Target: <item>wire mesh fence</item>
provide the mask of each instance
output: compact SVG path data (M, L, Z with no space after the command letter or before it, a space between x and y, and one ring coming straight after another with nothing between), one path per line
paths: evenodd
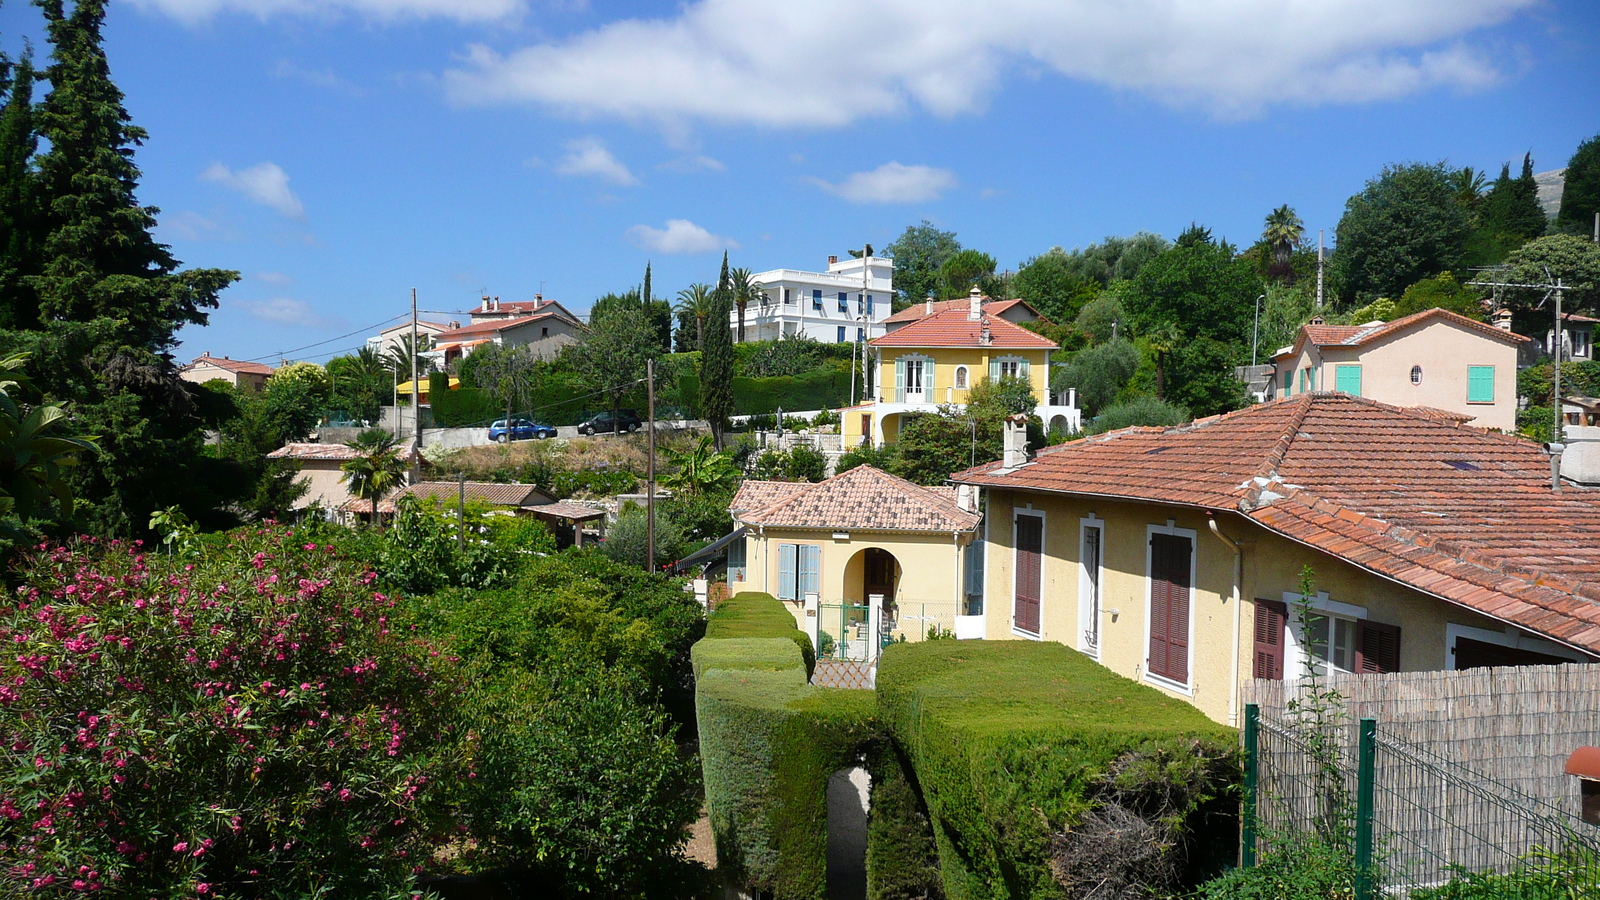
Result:
M1320 725L1265 716L1252 704L1245 719L1246 777L1243 865L1254 865L1259 855L1280 851L1310 837L1348 854L1356 900L1379 896L1461 900L1495 897L1540 900L1600 898L1600 830L1560 808L1395 735L1396 729L1371 719Z

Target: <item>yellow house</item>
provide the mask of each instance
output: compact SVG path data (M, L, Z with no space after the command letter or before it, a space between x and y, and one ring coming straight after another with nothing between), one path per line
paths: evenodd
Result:
M1052 397L1049 388L1050 353L1060 347L1046 338L1018 326L997 312L999 307L1009 307L1015 304L985 304L982 295L974 288L965 308L944 306L867 343L874 358L874 400L843 411L842 433L844 446L853 448L867 439L876 444L895 441L906 415L936 412L942 406L963 407L972 386L983 378L1020 377L1031 382L1039 405L1036 411L1049 429L1077 432L1081 419L1071 397Z
M1052 640L1068 644L1116 671L1191 702L1215 720L1237 725L1242 679L1298 677L1309 666L1355 672L1419 671L1600 660L1600 493L1570 487L1552 492L1549 458L1532 442L1462 425L1454 420L1332 392L1313 392L1173 428L1132 428L977 467L952 477L959 484L981 487L987 505L983 547L985 634L990 639ZM1311 568L1315 594L1301 604L1302 569Z
M730 591L765 591L785 602L801 630L809 633L821 650L831 641L842 655L860 659L875 658L878 638L921 640L931 627L950 633L980 635L982 616L967 616L964 574L968 565L968 552L982 520L978 512L960 507L954 487L923 487L869 466L859 466L817 484L744 481L730 506L744 537L729 545L728 579ZM872 634L873 623L881 623L881 634Z
M1330 326L1316 318L1301 328L1294 345L1275 353L1272 395L1280 398L1315 390L1335 390L1400 406L1441 409L1464 416L1475 425L1510 433L1516 430L1518 352L1526 337L1437 308L1386 322L1373 322L1356 326Z

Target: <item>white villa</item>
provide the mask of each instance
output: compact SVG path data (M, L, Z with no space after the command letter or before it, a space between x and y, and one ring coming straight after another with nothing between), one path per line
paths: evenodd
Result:
M764 287L763 303L745 307L745 341L768 340L803 334L822 342L868 341L885 333L884 321L893 311L893 259L878 257L840 259L830 255L826 273L778 268L751 276ZM738 341L738 310L730 313L730 327Z

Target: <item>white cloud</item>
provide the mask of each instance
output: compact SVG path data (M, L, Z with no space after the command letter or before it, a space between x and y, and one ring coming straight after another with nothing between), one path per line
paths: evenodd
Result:
M330 70L318 70L304 68L286 59L281 59L271 72L275 77L296 80L312 86L351 97L361 97L366 94L366 90Z
M692 254L709 252L721 249L737 249L740 244L730 239L715 235L690 221L682 219L669 219L664 230L641 224L628 229L628 236L646 249L656 252L670 254Z
M303 301L284 297L279 297L263 300L239 301L239 305L252 318L272 324L306 328L325 328L338 326L342 320L323 316L313 311L309 305Z
M290 219L302 221L306 218L304 207L300 200L289 188L289 177L277 164L265 162L248 168L234 171L219 163L214 163L199 176L201 180L222 185L238 192L254 202L271 208Z
M951 171L922 165L905 166L894 160L871 171L854 173L841 182L836 184L817 179L809 179L825 191L857 204L876 203L915 203L937 199L946 191L956 186L957 178Z
M169 217L164 216L158 221L162 227L171 229L184 239L192 241L223 241L235 239L237 236L233 229L219 218L211 218L196 212L186 210Z
M681 173L690 173L700 171L711 171L720 172L725 170L725 165L717 159L704 155L689 155L664 162L657 165L657 169Z
M286 274L274 271L266 271L257 273L253 276L255 280L270 284L281 286L292 284L295 280Z
M1066 77L1141 94L1171 106L1202 109L1222 118L1250 117L1278 104L1356 103L1396 98L1439 87L1474 89L1500 77L1495 62L1463 41L1472 32L1504 21L1541 0L1121 0L992 0L978 6L962 0L811 0L805 3L750 3L745 0L697 0L670 18L621 20L563 39L503 53L473 44L459 67L444 74L449 93L459 103L535 102L573 113L654 122L670 130L689 122L834 127L919 107L944 118L982 110L1007 70L1044 67ZM843 39L841 22L872 22L864 50Z
M557 173L565 175L598 177L610 184L621 186L634 186L640 183L627 166L614 157L599 138L587 137L568 141L565 145L567 153L555 163L554 168Z
M145 10L164 14L189 24L198 24L225 13L242 14L264 19L281 14L311 18L328 18L343 14L354 14L380 21L391 21L428 18L444 18L462 22L489 22L510 18L525 12L526 0L133 0L133 4Z

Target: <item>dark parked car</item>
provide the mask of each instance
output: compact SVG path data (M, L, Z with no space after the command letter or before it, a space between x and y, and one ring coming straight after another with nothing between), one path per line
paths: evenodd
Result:
M536 423L526 419L515 419L509 428L506 420L497 420L492 423L488 431L489 440L504 444L511 440L544 439L556 436L556 429L550 426Z
M643 423L635 410L622 410L618 416L614 418L611 412L603 412L579 424L577 428L579 434L590 435L609 433L635 432L641 429Z

